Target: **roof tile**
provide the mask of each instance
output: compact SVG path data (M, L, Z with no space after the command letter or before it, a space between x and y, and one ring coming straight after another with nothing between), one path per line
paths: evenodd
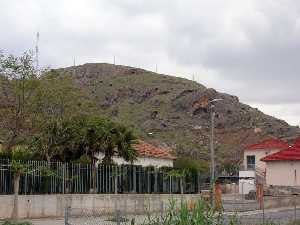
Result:
M139 141L138 143L134 145L134 147L138 153L139 156L143 156L150 157L168 159L176 159L176 157L172 155L169 149L161 148L156 147L150 144L140 140Z
M256 150L273 149L284 149L289 147L289 144L281 140L272 138L263 141L259 143L250 145L245 148L247 150Z
M261 159L261 161L299 161L300 159L300 139L297 139L294 145L284 149L278 152L267 156Z

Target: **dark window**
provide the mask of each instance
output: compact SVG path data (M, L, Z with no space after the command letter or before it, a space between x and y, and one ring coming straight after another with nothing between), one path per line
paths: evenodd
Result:
M250 170L255 169L255 155L251 155L247 156L247 169Z

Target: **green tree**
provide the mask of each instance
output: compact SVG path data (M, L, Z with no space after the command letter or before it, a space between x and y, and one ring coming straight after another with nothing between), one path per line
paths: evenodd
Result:
M81 115L85 115L92 114L95 106L88 98L86 94L76 85L71 75L62 71L51 70L43 74L40 79L38 88L37 88L34 96L34 100L32 104L32 110L36 116L37 122L44 124L45 121L60 120L74 116Z
M180 169L185 169L191 172L195 173L200 172L204 172L204 173L209 171L209 165L207 161L203 160L191 159L193 158L187 157L180 157L176 159L174 163L174 167Z
M113 164L112 158L115 154L123 158L127 161L131 161L135 160L137 154L135 150L132 146L135 142L136 138L132 131L126 127L120 124L115 123L107 119L96 117L80 117L82 118L72 119L71 126L73 130L73 134L75 134L74 140L69 145L73 146L72 151L78 151L83 154L87 155L93 160L95 159L97 153L102 152L104 155L102 162L108 164ZM79 154L74 153L75 156Z
M123 125L115 123L107 119L97 117L83 116L77 116L66 119L58 120L53 120L45 124L39 133L33 136L31 143L31 147L34 151L37 154L43 159L50 161L53 157L61 159L63 161L73 161L77 160L84 155L88 156L94 165L97 160L97 153L103 152L104 156L102 162L106 164L113 164L112 157L117 155L123 158L127 161L132 161L136 159L137 154L132 145L136 142L136 138L132 131Z
M61 121L55 120L51 120L53 121L48 122L43 126L40 128L40 132L33 136L31 141L29 145L31 149L35 155L36 156L41 159L46 160L49 162L55 157L57 157L62 154L62 152L64 148L65 143L70 141L69 140L72 138L69 134L66 138L66 131L64 131L65 123Z
M34 67L33 62L33 53L29 51L18 57L11 55L0 55L0 73L2 77L1 80L1 86L5 86L10 95L9 101L7 107L1 108L1 124L7 131L8 135L5 147L9 150L18 142L22 141L27 134L31 127L29 121L30 113L28 109L31 104L32 97L36 86L37 78L37 72Z

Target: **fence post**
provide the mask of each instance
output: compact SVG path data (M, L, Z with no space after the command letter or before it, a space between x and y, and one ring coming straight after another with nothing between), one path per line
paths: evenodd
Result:
M172 176L169 176L169 193L172 194Z
M158 181L158 176L156 168L154 170L154 179L155 177L154 184L154 193L157 193L158 191L158 186L157 188L158 184L158 183L157 179Z
M264 206L263 202L264 201L263 199L263 194L264 196L263 191L263 185L258 183L257 186L257 196L260 208L261 209L263 209L263 204Z
M161 201L160 208L160 215L161 221L163 221L164 209L164 203L165 202Z
M121 215L120 216L121 213L119 209L117 209L116 212L116 219L117 225L120 225L121 223L121 217L120 219Z
M136 193L137 192L136 187L136 168L137 167L133 166L133 192Z
M180 177L180 193L183 194L184 194L183 180L183 177Z
M27 172L25 175L25 180L24 191L25 197L27 193Z
M65 218L64 219L65 225L69 225L69 221L70 211L70 207L66 207L65 210Z
M118 174L119 170L118 172L118 167L114 167L114 187L115 191L114 189L115 194L118 194Z
M296 225L297 217L297 200L298 194L296 193L293 194L294 204L294 221Z
M65 191L65 164L63 164L62 169L63 178L62 181L62 192L64 195Z

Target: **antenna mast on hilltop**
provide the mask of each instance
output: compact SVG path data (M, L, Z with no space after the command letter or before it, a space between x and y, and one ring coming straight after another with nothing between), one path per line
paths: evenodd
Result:
M36 37L36 44L35 49L36 53L35 51L36 55L36 70L39 76L39 45L38 47L39 43L39 32L37 32Z

